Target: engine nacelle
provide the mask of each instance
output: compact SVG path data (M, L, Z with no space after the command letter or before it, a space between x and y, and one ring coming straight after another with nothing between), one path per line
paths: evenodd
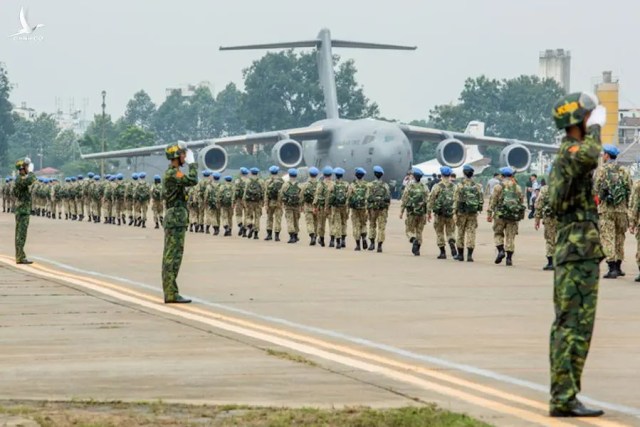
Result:
M462 142L456 139L451 138L443 140L439 143L436 149L436 153L437 159L440 164L454 168L458 167L464 164L466 157L466 147Z
M201 168L211 170L215 172L222 172L227 168L228 162L228 156L227 151L223 147L216 145L209 145L200 150L198 154L198 161Z
M502 149L500 156L500 161L501 165L510 167L517 172L525 171L529 168L531 161L531 151L526 147L519 144L512 144Z
M274 162L276 162L281 168L293 168L299 166L303 161L303 147L299 142L292 139L284 139L276 143L273 147L271 152L271 156Z

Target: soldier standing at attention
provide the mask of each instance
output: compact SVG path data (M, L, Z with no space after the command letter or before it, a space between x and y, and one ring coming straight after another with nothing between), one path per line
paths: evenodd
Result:
M319 171L316 167L311 167L309 170L309 180L303 185L303 195L304 209L306 228L310 238L310 246L316 246L316 240L318 224L318 215L314 207L313 203L319 182L317 178Z
M555 215L552 211L549 202L549 186L544 184L541 188L534 207L535 229L539 231L541 220L544 227L545 248L546 250L547 264L542 269L546 271L554 271L553 256L555 252L557 228L557 220ZM551 174L549 170L548 175Z
M329 166L325 166L322 171L323 175L322 179L318 184L313 203L314 211L317 212L317 227L316 234L318 239L318 243L321 247L325 247L325 233L327 220L330 220L330 208L327 207L327 201L328 195L333 185L331 178L333 174L333 169ZM332 236L331 243L334 242L334 236Z
M280 241L279 234L280 236L282 217L282 202L280 198L280 191L284 183L283 179L278 175L279 171L279 167L274 165L269 168L270 176L265 183L265 204L267 219L267 235L264 241L269 241L273 239L273 234L275 231L275 241Z
M500 264L505 257L505 249L506 251L506 266L512 266L512 259L515 249L515 237L518 233L518 222L523 219L526 208L524 204L524 199L522 191L513 177L513 169L509 167L502 167L500 171L502 178L502 182L494 187L494 191L490 199L487 221L493 222L494 240L498 252L495 263ZM494 213L496 217L494 222Z
M409 237L409 241L412 245L412 253L416 256L420 256L420 250L422 243L422 237L425 223L430 220L427 216L428 207L429 191L427 187L420 183L424 173L419 168L412 168L413 180L410 180L404 189L401 201L400 219L403 219L404 212L407 211L407 217L405 223L406 235Z
M139 182L138 186L136 190L136 198L138 209L137 208L138 221L137 226L144 228L146 228L146 224L149 205L149 202L151 198L151 190L149 186L146 181L146 173L142 171L139 175Z
M33 173L33 165L29 157L24 158L26 159L16 161L16 169L19 173L15 178L15 183L13 189L13 194L16 200L15 207L15 218L16 222L15 233L15 242L16 264L32 264L33 262L27 259L24 251L31 212L31 197L30 188L36 180L36 176Z
M207 189L211 185L213 172L209 170L208 175L195 186L196 196L197 200L196 209L196 232L205 233L205 224L206 200Z
M213 227L213 235L215 236L219 235L220 229L220 221L221 217L219 200L221 199L219 194L221 186L220 179L222 175L218 172L212 173L213 181L208 185L205 197L207 207L206 222L207 220L206 232L208 235L210 226Z
M195 186L198 181L198 173L193 152L183 142L166 148L165 152L167 159L171 162L165 174L163 190L166 212L164 227L164 247L162 267L162 280L165 303L191 303L190 299L185 298L180 295L176 281L183 256L185 235L188 223L188 212L186 206L186 192L188 187ZM188 163L188 172L186 176L179 168Z
M628 212L629 228L630 233L635 234L637 242L636 261L638 267L640 270L640 233L638 233L638 226L640 223L640 181L636 181L632 188L632 189ZM636 282L640 282L640 274L633 280Z
M296 180L298 173L297 169L292 168L288 170L289 181L283 184L279 197L285 209L285 217L287 224L288 233L290 237L289 241L286 243L297 243L299 240L298 236L299 230L299 221L302 202L302 189Z
M632 181L628 172L615 162L620 152L616 146L608 144L603 146L603 164L595 172L595 188L598 199L599 224L601 235L601 239L608 266L608 271L603 277L607 279L614 279L625 274L621 269L621 264L624 258L624 250L625 234L628 228L627 212L632 185Z
M246 167L241 167L240 172L241 176L236 179L234 187L235 194L234 195L234 206L236 221L238 225L239 229L238 236L246 237L246 229L244 221L245 213L245 208L243 198L245 188L249 171Z
M575 93L566 96L556 103L553 112L555 123L558 129L566 131L550 175L549 202L552 212L556 213L558 220L558 230L555 254L554 293L555 319L551 329L550 340L551 391L550 417L595 417L603 415L603 411L586 408L576 397L581 390L581 376L588 354L594 326L598 292L599 264L604 257L598 229L598 215L596 207L592 173L598 164L598 158L601 147L600 132L606 121L606 111L594 96L584 93Z
M345 172L343 168L338 167L334 169L335 181L333 185L329 188L326 201L326 207L330 207L331 211L331 217L330 221L331 227L331 241L329 246L333 248L334 236L336 240L335 246L337 250L345 247L346 243L345 244L348 215L347 202L348 184L342 180Z
M158 229L163 223L164 210L163 203L162 186L161 179L160 175L154 175L154 183L151 190L152 210L153 215L155 224L155 229Z
M126 224L126 189L127 185L124 181L124 176L121 172L116 175L117 181L114 192L115 214L117 218L117 224L118 226Z
M382 246L385 240L385 236L386 226L391 198L390 188L382 179L385 170L380 166L374 166L373 172L376 179L369 184L367 195L367 206L369 214L369 234L370 244L368 250L373 251L375 247L376 239L378 240L377 250L378 254L382 252Z
M464 248L467 247L467 262L474 262L473 255L476 238L476 231L478 224L477 218L479 213L483 210L484 199L483 197L482 186L474 181L473 177L475 170L471 165L463 165L463 171L464 177L461 183L456 188L454 194L454 207L457 230L457 257L453 257L459 261L464 261Z
M127 182L125 185L125 210L129 219L128 225L131 226L133 225L135 220L134 213L134 206L135 190L137 186L138 173L132 173L132 181Z
M223 236L227 237L232 235L233 225L233 214L234 192L234 187L232 183L233 177L229 175L224 177L224 181L219 191L219 202L222 224L225 231Z
M368 249L367 240L367 221L368 217L367 206L367 195L368 185L363 179L366 174L366 170L362 168L358 167L355 171L356 180L350 185L347 193L348 205L351 209L352 230L354 239L356 243L355 251L361 251L361 240L363 250Z
M253 237L257 241L260 225L265 189L263 184L260 179L259 174L260 170L256 167L250 169L251 175L246 184L243 197L245 208L245 225L248 231L247 239Z
M448 242L451 251L452 257L457 258L457 253L455 237L454 204L454 196L455 186L451 179L452 169L447 166L441 166L440 171L442 176L442 180L434 186L431 191L428 205L430 207L427 212L429 217L432 209L435 215L434 224L437 240L437 245L440 249L440 253L437 259L446 259L446 255L445 244Z

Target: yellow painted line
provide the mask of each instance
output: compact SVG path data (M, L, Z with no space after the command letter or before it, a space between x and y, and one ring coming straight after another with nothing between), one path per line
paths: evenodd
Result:
M430 382L418 377L377 365L326 351L316 347L323 347L411 372L415 372L517 403L546 411L546 404L518 396L416 365L412 365L327 342L310 337L270 327L212 312L193 306L165 306L160 298L119 285L52 269L39 265L17 267L26 271L35 270L35 274L58 280L62 277L71 283L141 306L207 324L211 326L268 342L369 372L378 373L393 379L455 398L529 421L538 422L546 426L566 426L565 422L480 397L449 387ZM581 419L582 422L603 427L617 427L626 425L603 419ZM12 259L0 255L0 261L13 263ZM314 347L289 340L293 339L316 345ZM228 323L235 323L244 326L235 326ZM275 335L288 337L283 339Z

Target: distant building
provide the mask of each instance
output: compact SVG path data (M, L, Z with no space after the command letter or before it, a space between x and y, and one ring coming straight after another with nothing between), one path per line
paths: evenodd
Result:
M20 106L21 107L15 107L12 109L12 113L14 113L26 120L31 121L35 120L37 116L35 109L27 107L27 106L26 102L22 102Z
M619 119L620 118L618 129L618 139L620 144L630 144L640 139L640 109L620 109Z
M549 49L539 53L539 77L543 79L547 78L555 80L565 91L566 93L570 93L570 79L571 57L570 51L562 49L557 49L555 50Z
M607 122L601 133L602 142L608 144L618 144L619 108L619 84L617 78L614 79L611 71L605 71L602 75L602 79L595 84L595 92L600 102L607 109Z
M197 84L188 84L180 87L168 88L165 89L165 96L168 97L174 92L177 91L184 97L189 97L193 96L198 88L208 88L213 94L213 87L209 81L202 81Z

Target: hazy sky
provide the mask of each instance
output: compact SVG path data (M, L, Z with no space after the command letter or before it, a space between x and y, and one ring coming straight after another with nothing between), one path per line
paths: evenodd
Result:
M208 80L218 92L230 81L242 84L241 71L262 55L260 51L218 52L219 45L285 41L314 38L321 27L329 27L334 38L417 45L418 51L405 52L335 49L342 57L354 59L359 72L357 77L369 97L379 103L383 116L405 120L425 117L434 105L456 101L466 77L484 74L494 78L514 77L521 74L537 74L539 50L560 48L569 49L572 54L572 90L591 89L594 79L604 70L611 70L621 81L621 107L640 107L640 56L636 50L640 2L636 0L554 0L401 0L373 2L338 0L311 1L293 0L246 1L187 0L173 1L143 0L76 1L62 0L0 0L0 61L5 62L12 82L17 85L10 98L16 104L24 102L40 111L54 112L56 97L61 97L66 111L70 97L78 108L87 97L89 114L100 110L100 90L107 90L107 111L116 116L122 115L127 102L138 89L145 89L157 104L164 101L164 88ZM19 29L19 11L21 6L28 8L30 24L46 24L35 33L43 41L19 41L7 37Z

